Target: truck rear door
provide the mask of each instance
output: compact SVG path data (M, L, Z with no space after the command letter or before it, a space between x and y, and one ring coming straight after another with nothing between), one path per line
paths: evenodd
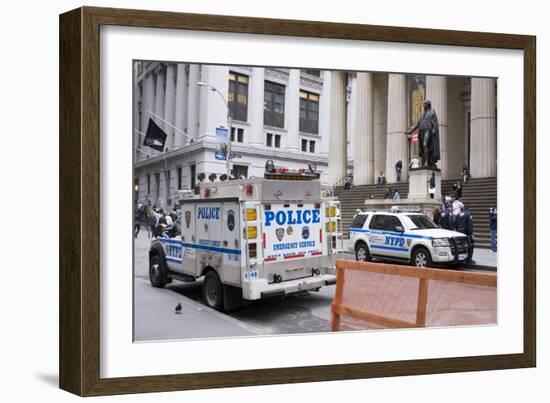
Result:
M263 249L264 263L283 262L302 258L322 255L327 248L323 248L323 230L322 225L323 221L321 203L293 203L263 204Z

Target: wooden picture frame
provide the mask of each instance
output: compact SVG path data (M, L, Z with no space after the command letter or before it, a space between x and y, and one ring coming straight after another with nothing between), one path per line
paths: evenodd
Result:
M85 396L227 387L334 380L533 367L536 363L536 147L535 125L536 97L536 41L534 36L333 23L134 10L83 7L60 15L60 283L60 388L79 395ZM99 249L100 241L99 221L100 181L99 113L100 31L101 25L180 29L234 33L241 33L442 45L522 50L524 54L524 222L523 353L434 359L317 366L118 378L100 378L100 365Z

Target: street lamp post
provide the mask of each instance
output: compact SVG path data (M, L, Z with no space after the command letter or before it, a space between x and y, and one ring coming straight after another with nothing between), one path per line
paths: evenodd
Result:
M228 179L231 175L231 137L232 121L232 117L228 102L225 96L215 87L205 82L200 81L196 83L200 86L208 88L211 91L216 92L220 96L226 107L227 115L228 134L228 138L226 160L226 167Z

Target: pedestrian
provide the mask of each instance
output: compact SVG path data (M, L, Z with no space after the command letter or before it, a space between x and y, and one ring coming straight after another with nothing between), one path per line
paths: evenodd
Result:
M401 160L399 160L395 165L396 178L396 182L400 182L401 178L401 174L403 166L403 164Z
M465 183L470 180L471 175L470 177L470 172L468 167L465 163L463 166L462 172L463 176L463 183Z
M392 196L392 190L391 188L387 188L387 189L384 195L384 199L390 199Z
M442 212L441 212L439 220L439 225L441 228L454 231L455 229L455 220L450 207L448 207Z
M380 171L380 174L377 180L377 185L385 185L386 183L386 179L383 171Z
M139 234L141 226L140 223L140 214L139 209L136 209L134 212L134 238L138 238L137 237Z
M398 190L396 189L393 195L393 200L400 200L400 194Z
M461 200L455 199L452 204L452 208L453 214L455 217L464 209L464 204L460 201Z
M436 180L435 176L435 172L432 172L432 174L429 181L429 187L428 192L430 196L431 199L434 199L435 194Z
M440 227L441 212L440 208L436 206L436 207L433 208L432 213L433 222L439 227Z
M493 252L497 252L497 210L494 208L490 208L489 212L490 228L491 250Z
M455 193L455 199L460 200L462 199L462 187L460 183L461 182L457 182L454 187Z
M344 187L345 190L349 190L353 188L353 180L351 175L347 175L349 176L346 176Z
M467 264L473 264L476 262L471 258L473 258L474 246L474 227L473 220L467 209L466 210L462 209L456 217L456 231L457 231L467 236L469 245L468 251L468 255L466 261Z

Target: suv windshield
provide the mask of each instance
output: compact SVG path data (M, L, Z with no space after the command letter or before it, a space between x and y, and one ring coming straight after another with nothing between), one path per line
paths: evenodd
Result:
M437 228L437 226L427 217L423 215L407 215L407 216L412 222L415 226L417 228L412 228L412 230Z

